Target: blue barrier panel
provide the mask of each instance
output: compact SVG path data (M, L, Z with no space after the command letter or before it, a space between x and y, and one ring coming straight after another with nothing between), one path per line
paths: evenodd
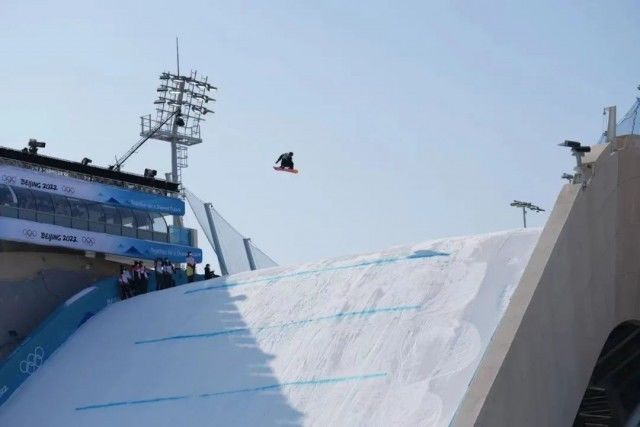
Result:
M46 361L54 351L58 349L79 327L94 315L108 305L120 300L120 289L116 279L110 278L98 282L74 295L59 307L12 352L0 367L0 406L16 391L18 387ZM181 269L174 274L176 285L186 284L186 274ZM149 278L148 290L152 291L156 289L155 276L152 271ZM202 280L202 276L198 275L196 280Z

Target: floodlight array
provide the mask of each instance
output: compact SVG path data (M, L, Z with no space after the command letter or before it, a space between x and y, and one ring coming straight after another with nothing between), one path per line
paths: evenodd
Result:
M529 202L526 202L515 200L510 204L510 206L527 209L533 211L538 212L542 212L546 211L544 209Z
M156 123L162 123L166 117L178 111L175 121L181 129L177 133L199 138L200 132L200 122L205 120L203 116L214 113L209 104L217 100L210 94L217 92L217 87L209 83L207 77L197 79L197 72L192 71L190 76L186 76L163 72L160 76L160 85L157 89L158 99L154 101L156 107ZM174 123L167 123L161 130L172 132ZM180 144L180 138L176 141Z

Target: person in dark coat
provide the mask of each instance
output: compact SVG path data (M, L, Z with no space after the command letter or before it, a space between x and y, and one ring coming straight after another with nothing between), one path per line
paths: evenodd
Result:
M207 279L211 279L216 278L221 276L217 275L216 275L214 270L212 268L211 270L210 264L206 264L205 269L205 280Z
M283 168L294 169L294 165L293 158L294 153L292 152L288 152L290 153L284 153L279 156L275 163L280 163L280 167Z
M163 261L159 258L158 257L155 261L154 266L155 270L156 288L157 290L161 290L165 288L164 284L163 265Z
M163 272L164 282L165 288L167 288L175 286L174 273L175 271L173 265L168 259L169 258L165 258L163 262Z

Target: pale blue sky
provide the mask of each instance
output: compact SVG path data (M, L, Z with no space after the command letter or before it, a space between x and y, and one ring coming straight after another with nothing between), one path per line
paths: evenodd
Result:
M47 141L46 154L72 158L89 157L104 166L138 139L139 116L152 112L159 72L175 69L174 36L180 35L183 71L194 67L220 87L215 115L204 124L205 143L192 149L185 182L201 198L212 201L226 218L282 264L372 250L441 237L496 231L521 226L520 213L508 205L512 199L526 199L550 209L562 184L560 174L571 169L574 160L556 144L567 138L595 143L602 130L602 107L618 104L620 117L633 102L640 79L640 5L636 2L563 1L324 2L168 1L1 1L0 6L0 71L4 100L0 108L4 132L0 144L20 148L31 136ZM162 173L170 169L169 146L151 142L127 166L136 172L152 165ZM270 167L279 153L293 150L300 175L275 174ZM531 214L530 225L543 225L547 214Z

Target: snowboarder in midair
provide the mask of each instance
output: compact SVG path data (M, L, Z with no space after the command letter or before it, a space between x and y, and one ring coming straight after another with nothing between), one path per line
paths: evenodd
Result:
M280 163L280 167L283 168L294 169L293 157L294 153L292 152L288 152L290 153L284 153L279 156L275 163Z

